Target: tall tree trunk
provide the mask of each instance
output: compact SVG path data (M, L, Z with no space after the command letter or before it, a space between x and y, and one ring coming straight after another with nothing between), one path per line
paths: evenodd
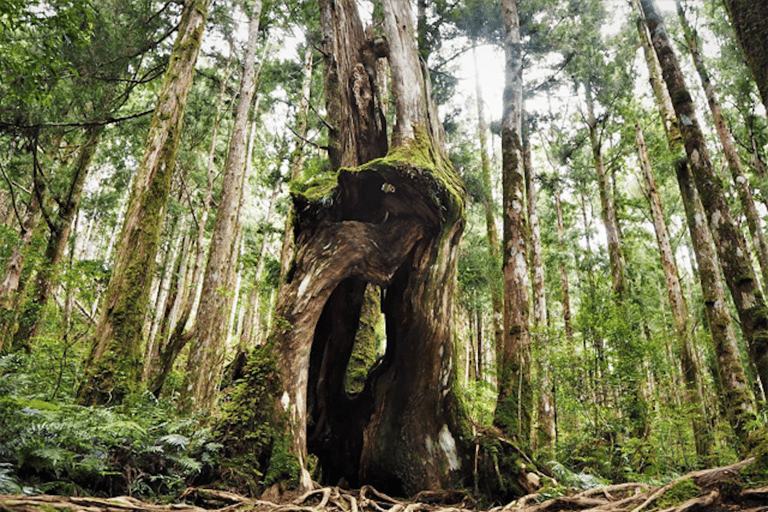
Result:
M691 337L692 331L686 302L684 297L664 215L661 200L640 124L636 121L636 143L645 187L643 191L650 206L667 290L667 294L680 350L680 361L685 387L686 402L692 409L692 423L697 453L698 457L707 457L712 455L714 441L708 427L701 391L701 380L700 371L693 354L694 349Z
M760 215L756 207L749 181L745 174L732 137L722 113L721 109L699 48L699 39L695 30L688 22L680 0L676 0L678 14L684 30L686 42L692 57L705 93L715 127L733 179L752 240L755 253L762 273L763 285L768 287L768 244Z
M540 346L536 363L539 379L538 385L537 428L535 441L536 449L541 450L550 448L555 438L555 420L554 401L552 393L552 374L547 355L546 346L548 342L548 335L545 331L548 325L548 316L545 289L545 278L540 228L538 217L536 176L531 160L531 151L529 137L529 123L526 112L523 112L522 123L523 162L525 175L527 216L530 232L529 259L530 263L533 298L532 303L533 308L532 339Z
M704 210L687 166L683 160L676 164L676 171L698 267L706 314L716 357L719 380L724 391L722 401L730 425L743 447L748 444L749 424L755 419L755 408L753 399L739 354L729 308L721 278L717 254L712 242L710 232L704 218Z
M747 63L753 74L765 108L768 115L768 47L764 44L768 39L768 6L764 2L748 0L723 0L729 13L734 30L745 55Z
M724 290L717 253L714 247L701 202L691 178L687 160L679 160L676 165L676 172L698 269L706 313L715 352L719 379L723 390L722 406L734 431L744 445L747 441L747 425L754 417L754 404L736 345L736 339ZM665 124L669 149L675 155L682 150L682 137L668 92L662 81L660 65L651 45L650 36L642 19L638 25L642 45L645 51L651 82L660 84L653 87L662 118L673 120Z
M745 339L749 348L751 359L764 386L768 379L768 309L757 284L751 262L747 259L745 241L730 213L727 201L721 184L715 175L703 135L699 126L691 98L662 20L651 0L640 0L652 41L679 123L691 172L704 207L726 280L740 320Z
M504 202L503 209L504 220L503 235L504 330L502 347L497 356L499 363L499 392L493 423L526 447L530 447L531 422L533 399L530 378L530 353L528 290L527 241L528 228L525 216L525 179L522 153L521 122L523 105L522 98L522 53L517 6L517 0L503 0L502 10L505 33L505 81L502 126L502 174Z
M565 261L561 260L559 264L559 268L562 298L563 316L564 327L568 346L574 347L574 334L570 301L569 281ZM557 182L554 188L554 193L557 221L557 245L559 254L563 255L568 254L565 245L565 231L562 208L560 186Z
M248 123L256 87L256 60L259 26L262 4L261 0L256 0L253 5L249 25L247 46L239 92L239 98L222 181L222 193L218 206L203 282L201 299L185 374L181 397L181 407L188 408L193 406L208 408L213 405L224 361L223 357L228 334L227 329L232 303L232 293L238 264L239 250L240 213L245 179L245 161Z
M594 163L598 181L598 187L601 204L601 214L606 233L612 281L612 289L614 297L620 303L624 300L626 293L626 284L619 226L616 214L613 195L608 176L605 170L604 161L602 154L602 144L597 121L594 114L594 102L592 94L591 84L588 79L585 83L586 94L587 122Z
M476 51L473 47L473 57L475 66L475 80L481 164L481 170L483 194L482 203L486 226L488 250L494 267L491 271L491 278L490 288L492 308L492 323L496 348L502 347L503 304L501 287L498 285L501 280L498 271L500 263L500 245L493 204L493 190L490 164L487 151L487 129L484 112L484 104L480 79L480 73L477 64Z
M162 223L168 199L184 117L184 107L192 79L208 8L208 0L190 0L184 6L175 43L149 130L145 153L135 178L117 251L116 259L86 363L86 377L78 393L80 402L87 404L117 402L137 387L141 376L141 330L147 302Z

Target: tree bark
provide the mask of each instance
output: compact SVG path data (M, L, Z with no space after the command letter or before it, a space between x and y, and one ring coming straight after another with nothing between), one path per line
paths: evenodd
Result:
M528 287L527 242L528 227L525 216L525 179L523 166L521 132L522 100L522 53L517 6L517 0L503 0L502 9L505 32L505 71L504 110L502 120L502 177L504 194L503 209L504 220L503 235L504 331L502 348L497 352L499 363L499 392L493 423L525 447L530 447L531 423L533 400L530 378L530 355Z
M677 10L684 32L687 45L692 57L705 93L715 127L735 185L753 244L755 254L761 270L763 285L768 286L768 244L760 215L756 207L749 181L744 171L732 137L722 113L716 94L705 65L703 57L700 52L698 36L694 28L690 26L680 1L676 0Z
M763 385L768 381L768 309L758 286L751 263L746 256L746 245L742 234L731 216L722 186L715 174L703 136L697 120L693 104L663 22L651 0L640 0L641 5L651 37L652 44L658 57L680 126L691 172L704 207L724 274L740 319L745 339L749 348L751 359L757 370L758 376Z
M767 114L768 114L768 49L765 44L768 39L768 6L763 2L757 2L750 0L723 0L729 13L735 33L746 58L747 63L753 74Z
M182 407L211 407L215 400L223 364L224 346L228 336L227 327L233 301L232 296L239 255L240 214L245 176L245 160L248 123L256 87L256 60L259 26L262 4L261 0L256 0L253 5L249 24L247 49L244 61L237 108L222 180L222 193L218 206L203 282L201 299L181 393Z
M645 187L643 191L650 206L667 290L667 294L680 350L680 361L685 387L686 403L692 407L692 423L697 455L701 457L712 456L714 440L708 428L701 390L701 377L699 368L694 357L693 341L691 337L692 331L687 305L685 300L663 211L661 200L640 124L636 121L636 143Z
M86 377L78 393L80 402L87 404L117 402L133 390L137 389L141 374L141 329L146 308L162 222L167 204L184 117L184 107L190 86L203 32L209 0L192 0L184 5L177 37L149 130L145 152L135 178L117 251L116 259L86 363Z

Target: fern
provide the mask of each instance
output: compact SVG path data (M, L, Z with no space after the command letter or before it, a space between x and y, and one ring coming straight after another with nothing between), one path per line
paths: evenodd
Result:
M159 441L161 444L172 446L179 449L183 449L189 444L189 440L187 437L177 434L170 434L160 438Z
M23 492L20 484L13 474L13 467L8 463L0 463L0 494L20 494Z

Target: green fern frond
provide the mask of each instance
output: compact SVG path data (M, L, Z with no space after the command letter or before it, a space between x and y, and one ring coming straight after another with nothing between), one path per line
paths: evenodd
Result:
M160 438L159 442L164 444L176 447L180 449L184 449L189 443L189 439L187 437L177 434L169 434Z
M184 472L188 474L199 472L202 468L202 464L198 461L188 456L182 455L183 456L174 457L173 459Z

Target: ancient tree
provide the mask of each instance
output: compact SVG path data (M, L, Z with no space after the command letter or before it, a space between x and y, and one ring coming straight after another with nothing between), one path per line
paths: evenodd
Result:
M464 190L445 155L441 127L432 102L428 76L419 61L408 2L391 0L384 3L386 39L366 38L355 22L342 34L323 34L337 45L326 59L326 88L350 96L351 102L338 93L328 112L341 125L331 127L331 166L341 169L293 185L295 255L277 299L275 329L267 345L252 354L228 416L220 428L229 455L249 451L253 463L265 462L270 479L297 473L301 487L311 485L307 461L311 452L319 460L324 481L336 483L342 478L353 485L376 480L377 487L399 493L467 485L471 434L463 407L455 391L454 342L452 331L452 304L455 290L457 246L463 228ZM352 395L345 389L345 374L355 342L366 287L369 283L382 288L381 309L386 321L386 354L369 373L362 391ZM369 60L388 55L397 118L387 156L373 159L362 152L374 149L365 139L379 120L375 111L375 83ZM320 15L348 20L357 16L353 1L324 1ZM256 413L271 427L257 436ZM370 109L370 118L348 109Z

